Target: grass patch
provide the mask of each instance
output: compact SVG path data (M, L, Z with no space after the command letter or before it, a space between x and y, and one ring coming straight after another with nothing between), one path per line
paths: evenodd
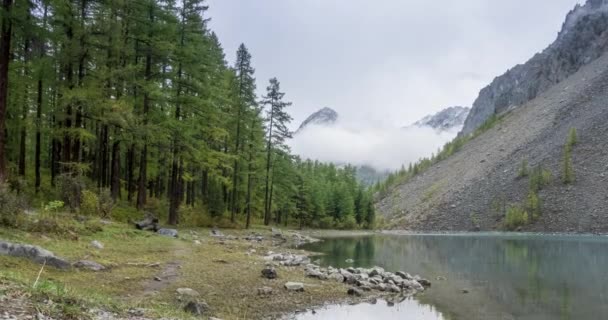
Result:
M180 239L167 238L148 232L133 229L130 225L118 223L103 226L101 231L81 234L75 239L58 235L4 228L0 229L0 238L10 241L38 245L72 262L85 259L95 261L108 267L108 271L94 272L76 270L64 271L46 267L42 273L36 292L32 292L35 301L54 300L58 310L48 310L62 319L86 319L89 308L98 307L124 315L130 308L139 307L147 309L146 317L156 318L165 317L181 319L190 319L182 310L185 302L177 299L175 290L180 287L187 287L198 291L211 308L211 315L224 319L255 319L278 315L304 307L321 305L327 302L342 302L347 298L345 285L327 281L305 278L302 269L291 267L278 267L279 279L268 280L261 277L260 272L266 262L261 258L268 251L285 251L272 245L270 229L266 227L253 230L264 235L268 240L261 242L252 242L244 240L219 240L209 236L210 230L198 228L180 229ZM30 291L41 266L27 260L4 256L0 256L0 278L20 285ZM160 287L154 287L154 276L163 277L163 272L169 264L178 264L177 277ZM288 281L304 282L307 290L302 293L287 292L282 286ZM257 289L264 286L273 287L274 293L270 298L262 298L257 295ZM251 230L231 230L222 232L241 238L250 234ZM89 245L92 240L98 240L106 247L101 250L93 249ZM146 267L159 262L159 267ZM194 244L196 238L201 244Z
M427 189L424 193L422 198L422 202L425 203L431 201L437 194L441 189L441 186L438 182Z

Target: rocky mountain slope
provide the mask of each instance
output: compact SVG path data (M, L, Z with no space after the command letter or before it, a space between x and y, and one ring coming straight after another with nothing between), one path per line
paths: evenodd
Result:
M455 106L446 108L435 114L429 115L414 123L413 126L422 127L430 127L439 131L445 131L455 129L459 129L463 126L466 119L470 111L468 107Z
M555 42L524 64L516 66L497 78L488 86L481 90L465 123L462 134L470 134L494 114L498 114L523 105L545 91L552 86L562 81L589 63L601 56L608 48L608 0L588 0L584 6L577 5L575 9L569 13Z
M296 133L302 130L311 126L318 125L322 125L326 126L329 125L333 125L338 119L338 113L334 110L330 108L326 107L319 110L312 114L306 119L302 123L299 127Z
M470 141L448 158L435 164L406 183L396 186L384 197L378 200L376 206L378 213L384 215L392 223L393 227L417 230L498 230L503 228L506 208L510 205L525 203L529 188L528 178L518 178L518 173L523 161L528 161L530 169L539 164L552 172L553 181L539 193L542 204L542 215L534 222L523 227L527 231L564 232L608 232L608 132L608 54L604 54L545 91L536 93L534 99L509 112L490 129ZM566 139L571 128L577 128L579 141L572 151L572 161L576 179L573 184L565 185L561 180Z

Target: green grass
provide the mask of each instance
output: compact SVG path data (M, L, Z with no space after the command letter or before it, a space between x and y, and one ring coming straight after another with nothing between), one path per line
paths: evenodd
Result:
M84 259L96 261L110 268L106 271L94 272L77 270L63 271L48 267L44 268L37 289L31 288L42 266L28 260L0 255L0 280L9 281L56 301L58 305L52 314L62 314L58 318L86 319L86 310L95 306L124 314L129 308L140 307L147 309L146 317L169 317L187 320L188 316L181 311L185 302L177 299L175 289L182 287L192 288L201 293L201 298L211 306L211 315L225 319L255 319L290 312L305 306L317 306L329 301L341 302L347 299L346 288L343 284L306 278L301 269L279 267L279 280L272 281L261 278L260 271L266 262L261 258L268 250L279 251L285 250L272 246L270 239L261 243L239 240L229 240L222 243L208 235L211 230L198 228L180 229L180 239L167 238L148 232L136 230L129 225L120 222L102 226L102 231L80 234L75 237L68 237L52 233L44 234L0 227L0 238L8 241L38 245L72 262ZM179 264L178 277L148 296L151 284L156 284L153 278L161 273L171 261ZM296 281L310 284L304 293L288 293L282 287L286 281ZM258 232L271 239L269 227L250 230L223 230L224 233L242 237L252 231ZM257 288L270 285L275 292L271 299L260 299L257 295ZM98 240L106 247L101 250L92 249L89 245L92 240ZM154 263L160 263L159 269L145 266ZM197 245L192 242L196 237L203 244ZM250 255L246 253L251 249L255 249L257 253ZM227 263L217 263L218 259Z

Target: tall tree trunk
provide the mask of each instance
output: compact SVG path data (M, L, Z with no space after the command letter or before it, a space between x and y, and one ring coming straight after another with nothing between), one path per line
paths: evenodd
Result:
M132 143L127 153L127 178L126 176L127 184L127 198L128 202L132 202L133 188L133 184L135 153L135 147Z
M106 188L108 185L108 178L109 150L109 137L108 129L109 131L108 125L103 125L102 128L101 140L101 144L100 161L101 161L100 174L101 187Z
M269 187L270 185L272 147L272 140L274 115L273 113L274 111L273 104L271 104L270 117L269 115L270 120L268 137L267 144L267 155L266 178L265 199L265 203L264 224L269 225L271 217L270 215L271 205L271 191Z
M251 219L251 214L252 208L251 203L252 199L253 177L253 153L250 153L249 159L248 170L247 192L246 201L246 229L250 229Z
M179 172L177 154L177 148L178 147L174 146L174 156L172 166L170 198L169 212L168 223L170 225L176 225L178 222L178 214L177 214L179 198L179 183L178 178Z
M10 16L11 9L13 4L12 0L2 0L2 6L6 16L2 19L2 23L0 33L0 182L4 182L8 176L7 168L6 149L7 136L6 123L6 115L8 98L8 74L10 59L10 49L12 30L12 22Z
M139 178L138 183L138 187L137 202L136 206L138 210L143 210L146 203L146 194L147 172L147 144L145 144L140 157Z
M120 141L116 139L113 144L112 151L112 158L111 189L111 196L115 203L119 196L120 188Z
M36 134L35 157L35 191L37 194L40 190L41 182L41 136L42 118L43 96L43 75L39 71L37 84L36 123ZM38 42L39 48L39 59L43 59L46 53L45 42L39 39ZM46 29L48 10L48 5L45 1L43 12L43 29Z
M146 203L147 168L147 155L148 149L146 140L140 158L140 165L139 178L137 202L136 206L138 210L142 210ZM146 52L145 71L144 75L146 83L150 83L152 72L152 51L151 44L148 43ZM143 105L143 120L145 126L147 123L147 116L150 106L150 96L147 88L144 92ZM151 4L149 8L149 20L152 25L154 22L154 6Z
M24 98L22 102L22 110L20 134L19 159L18 164L18 174L23 177L25 176L26 172L26 158L27 148L26 150L27 142L27 118L29 111L29 102L28 95L29 97L28 74L28 66L30 39L26 37L24 42L23 53L24 64L23 71L23 76L25 80L24 89ZM25 20L29 20L29 10L28 12L28 16Z
M41 174L40 170L41 164L41 135L42 115L43 93L43 83L40 77L37 84L37 98L36 121L36 132L35 155L35 190L37 194L40 190L41 180Z
M274 180L273 182L271 178L270 187L269 195L268 208L268 213L269 221L271 216L272 210L273 192L274 186Z

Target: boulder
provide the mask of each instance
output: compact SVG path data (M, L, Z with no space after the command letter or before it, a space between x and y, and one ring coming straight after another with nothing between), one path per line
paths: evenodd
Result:
M406 273L401 271L397 271L395 274L400 277L406 280L411 280L414 278L408 273Z
M267 296L272 294L273 293L273 289L270 287L265 286L257 289L257 294L261 296Z
M424 288L421 284L414 280L405 280L403 281L405 282L401 283L401 287L409 289L413 289L419 291L423 291L424 289Z
M303 283L295 282L288 282L283 286L289 291L302 292L304 291L304 287Z
M418 283L422 285L422 286L427 288L430 287L431 287L431 282L429 280L422 278L416 281L418 282Z
M352 287L348 289L347 294L359 297L363 295L363 291L358 288L354 287Z
M157 232L160 236L161 235L169 237L176 238L178 237L178 231L175 229L162 228L157 231Z
M379 291L386 291L387 289L387 285L383 283L378 283L380 284L377 284L374 288Z
M179 288L175 291L180 295L183 296L196 297L200 296L200 293L190 288Z
M270 266L266 266L261 272L262 276L267 279L276 279L278 275L276 270L274 267Z
M74 267L80 269L85 269L93 271L102 271L106 269L105 266L102 265L96 262L87 260L82 260L73 264Z
M393 284L389 284L387 287L387 291L394 293L398 293L401 292L401 289L397 286Z
M99 250L104 249L104 245L100 242L96 240L93 240L90 244L90 246L94 248Z
M208 310L209 312L209 307L207 303L199 301L190 301L185 305L184 310L185 311L192 314L196 316L203 316Z
M345 263L352 263L350 264L354 263L354 260L352 259L347 259L346 258Z
M72 265L67 261L54 255L52 252L37 246L22 244L11 243L6 241L0 240L0 255L4 255L16 257L26 258L40 264L45 264L60 269L69 269Z
M341 283L345 281L345 277L341 274L337 272L336 272L329 274L327 277L328 279L333 280L337 282Z
M374 276L383 274L386 271L382 268L378 267L374 267L369 273L370 278L371 277L375 277Z
M218 229L214 227L211 231L211 236L216 237L224 237L224 234Z
M326 280L327 279L327 275L320 271L316 269L306 269L305 273L306 277L314 278L322 280Z
M144 219L138 222L135 222L135 227L140 230L150 230L156 232L158 229L158 225L159 219L154 216L154 215L150 213L146 213Z

